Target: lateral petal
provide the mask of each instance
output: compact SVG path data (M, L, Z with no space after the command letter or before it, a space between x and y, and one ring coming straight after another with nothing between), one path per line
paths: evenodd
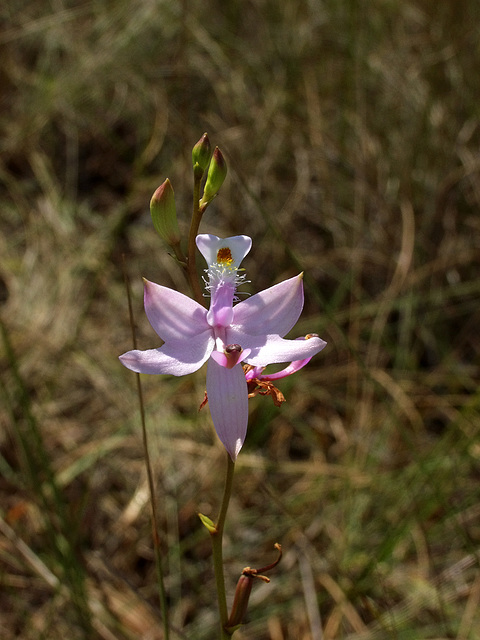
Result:
M326 346L326 342L318 337L313 337L306 340L290 340L284 339L277 335L254 336L229 329L227 333L228 342L237 343L245 350L250 349L252 353L243 360L247 363L256 366L266 366L270 364L297 361L312 357Z
M199 369L209 357L214 347L215 342L210 330L186 340L172 340L157 349L141 350L135 350L129 351L119 357L123 365L129 369L138 373L155 374L168 374L176 376L182 376L193 372Z
M209 407L216 432L233 461L235 461L246 437L248 418L248 389L242 366L238 364L231 369L224 368L211 357L208 362L206 383Z
M206 320L206 309L192 299L172 289L144 280L144 301L145 311L149 321L155 331L164 341L181 339L185 340L205 331L208 327Z
M242 328L251 335L276 334L283 336L291 330L296 323L301 313L304 301L303 290L303 273L262 291L241 302L234 306L232 325L236 328Z

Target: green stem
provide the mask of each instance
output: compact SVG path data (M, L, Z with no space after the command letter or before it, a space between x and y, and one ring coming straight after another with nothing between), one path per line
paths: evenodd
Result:
M211 534L213 554L213 559L220 619L220 640L229 640L231 634L226 631L225 627L228 621L228 611L227 607L223 563L223 536L224 526L232 489L235 464L227 453L227 470L223 497L220 512L216 526L216 530Z
M200 180L194 178L193 199L193 207L192 218L189 232L187 258L187 276L196 301L203 305L204 301L196 269L196 245L195 241L198 231L202 215L199 207L200 191Z

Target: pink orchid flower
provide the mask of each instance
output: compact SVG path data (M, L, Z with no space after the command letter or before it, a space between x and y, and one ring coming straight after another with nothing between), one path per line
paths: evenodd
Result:
M155 349L130 351L119 357L123 365L136 372L141 373L181 376L197 371L208 359L206 386L211 416L218 435L230 456L235 460L245 440L248 420L248 388L242 362L252 365L259 374L267 364L292 362L283 372L288 375L302 366L327 344L313 333L307 339L287 340L282 338L297 322L303 307L303 290L302 273L239 302L236 296L237 287L245 282L245 275L239 273L239 265L251 248L251 239L245 235L223 239L205 233L196 237L197 246L207 263L206 289L210 297L209 311L190 298L176 291L145 280L144 304L147 317L154 330L165 341L162 347Z

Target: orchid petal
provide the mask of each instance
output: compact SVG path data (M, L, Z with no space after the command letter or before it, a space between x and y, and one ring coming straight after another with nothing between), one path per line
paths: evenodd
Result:
M274 373L268 374L263 375L263 374L256 376L259 380L278 380L289 376L298 371L309 363L311 359L311 357L304 359L291 362L289 365L280 371Z
M235 461L246 437L248 418L248 391L244 373L241 365L236 365L230 370L217 363L214 359L210 358L208 362L206 383L209 406L212 418L217 434L233 461Z
M228 345L226 350L222 352L215 350L211 353L211 357L220 365L229 369L233 368L238 363L244 360L248 357L250 353L250 349L242 350L244 349L236 350L232 350L228 353ZM235 347L238 345L229 345Z
M302 311L304 299L303 294L303 276L301 274L271 287L237 304L233 309L233 319L232 324L236 328L244 330L253 335L276 334L283 336L290 331L297 321Z
M145 287L144 292L144 301L145 311L149 321L155 331L164 341L173 340L182 340L188 343L189 339L209 329L206 319L206 309L190 298L172 289L144 280Z
M214 347L215 342L210 330L186 340L172 340L157 349L142 350L132 350L119 357L122 364L131 370L138 373L157 374L168 374L176 376L183 376L198 370L209 357Z
M218 257L218 251L223 248L229 248L233 262L232 266L238 268L242 261L251 249L252 241L250 237L243 235L230 237L223 239L211 234L201 234L196 236L196 245L209 266L219 262Z
M313 337L306 340L287 340L282 338L277 335L250 335L230 329L227 332L227 338L229 342L240 344L244 350L251 349L251 354L243 360L247 363L256 366L267 366L268 364L289 362L311 358L325 347L326 343L318 337Z
M214 350L211 354L211 358L219 365L227 369L228 361L227 357L224 352L222 352Z
M252 368L246 371L245 376L247 382L255 378L260 378L262 371L266 368L262 366L254 367L253 365Z
M257 369L258 374L251 377L256 377L263 380L278 380L291 375L295 373L301 369L309 363L312 357L310 357L300 360L293 361L286 367L280 371L274 373L262 375L262 368L258 371L258 367L252 369L251 371L256 371ZM305 336L298 337L294 340L307 340L313 337L318 337L318 334L309 334ZM248 378L246 374L246 378L248 382Z

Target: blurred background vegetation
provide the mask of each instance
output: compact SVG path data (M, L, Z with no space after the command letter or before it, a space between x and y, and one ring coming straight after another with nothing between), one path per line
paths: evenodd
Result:
M273 542L282 542L285 557L268 584L254 585L247 625L235 635L240 640L480 639L480 419L480 216L480 6L477 1L433 2L426 0L138 0L7 0L2 3L0 41L0 314L0 632L2 639L162 639L153 556L149 504L135 378L116 358L131 347L122 258L132 284L139 348L155 347L158 342L143 313L141 276L187 292L182 275L154 232L147 207L153 191L168 176L174 185L182 229L186 231L191 207L191 148L205 130L224 153L230 166L227 181L202 222L201 231L225 235L247 233L255 243L245 263L252 293L304 270L307 305L294 335L316 332L329 344L302 372L280 384L288 402L277 410L268 398L251 399L249 435L239 459L226 533L225 556L229 595L244 565L260 566L274 560ZM196 413L204 392L204 371L184 379L143 376L150 449L158 488L158 503L174 638L211 639L217 620L208 536L197 518L198 510L214 518L218 512L225 460L207 411Z

